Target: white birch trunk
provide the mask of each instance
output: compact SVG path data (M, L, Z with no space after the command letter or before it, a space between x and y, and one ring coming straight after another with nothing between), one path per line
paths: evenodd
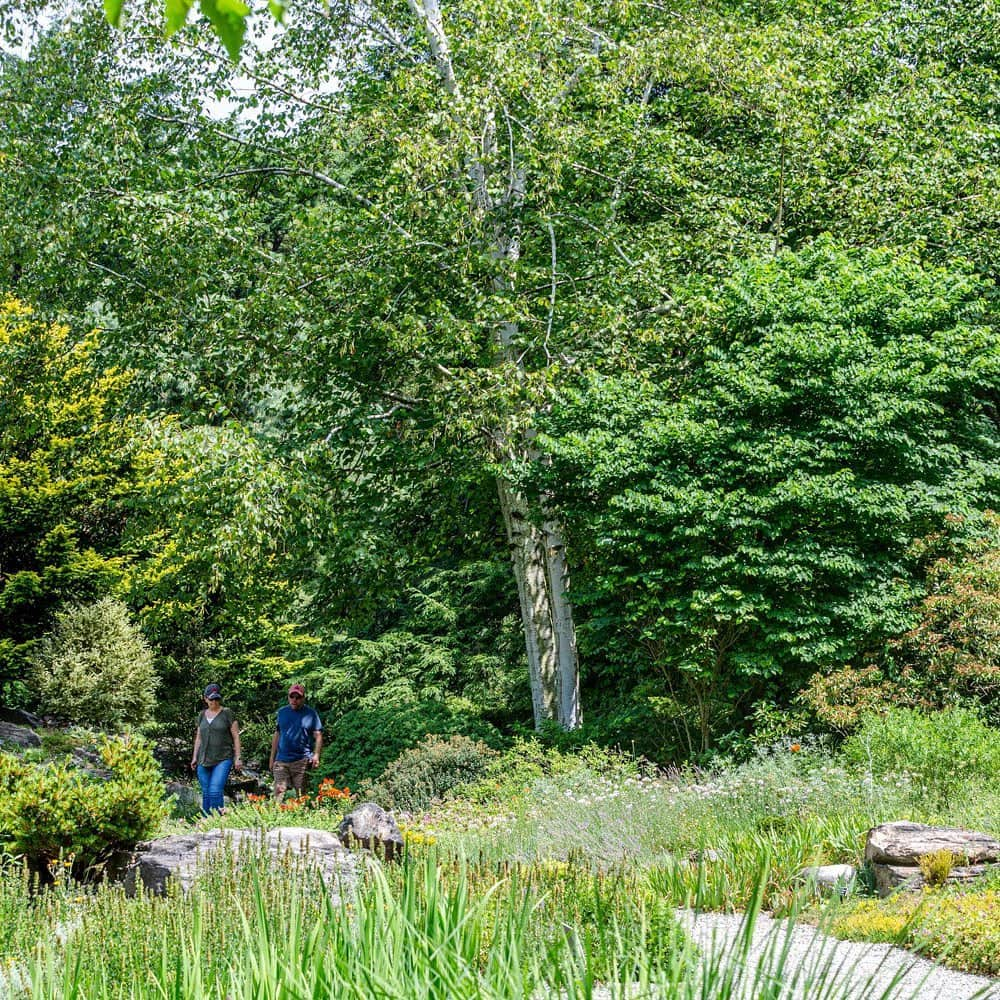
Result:
M579 664L572 607L568 597L569 573L561 527L552 521L546 521L544 528L549 589L553 620L553 628L556 646L557 676L559 695L557 720L562 728L569 730L577 729L582 723L582 714L579 686Z
M502 475L498 477L498 492L518 590L528 663L535 727L539 728L545 720L554 720L565 729L577 728L581 723L578 662L572 608L567 595L569 580L561 531L553 521L540 526L531 521L528 504ZM472 187L473 202L482 223L491 234L491 254L500 264L517 262L520 252L520 235L517 211L524 201L525 173L511 164L510 186L501 200L503 222L496 216L496 207L487 185L489 159L495 152L495 122L489 113L482 129L482 154L467 159L466 168ZM423 28L444 90L452 99L461 97L438 0L408 0L411 11ZM515 354L518 329L514 323L500 323L496 334L501 358L521 370L522 362ZM507 278L499 270L493 281L496 291L513 291ZM505 439L501 459L511 457L511 442Z

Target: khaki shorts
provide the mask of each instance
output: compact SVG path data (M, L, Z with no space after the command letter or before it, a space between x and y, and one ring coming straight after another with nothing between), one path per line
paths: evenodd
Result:
M275 761L272 772L274 777L276 794L279 788L284 789L291 787L300 795L305 793L307 770L309 763L309 758L296 761L290 762Z

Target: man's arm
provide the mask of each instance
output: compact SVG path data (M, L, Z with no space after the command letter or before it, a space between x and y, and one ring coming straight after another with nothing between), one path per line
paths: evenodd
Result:
M272 740L272 744L269 763L269 770L273 771L279 742L279 732L276 728Z
M323 735L322 730L317 730L315 733L314 745L312 757L312 766L319 766L321 752L323 744Z

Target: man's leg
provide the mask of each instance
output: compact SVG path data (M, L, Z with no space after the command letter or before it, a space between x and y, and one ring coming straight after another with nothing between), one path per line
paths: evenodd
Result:
M275 761L273 769L274 785L274 796L275 800L280 802L289 786L290 780L290 767L287 762Z
M291 783L298 797L305 794L308 760L298 760L289 765L289 774Z

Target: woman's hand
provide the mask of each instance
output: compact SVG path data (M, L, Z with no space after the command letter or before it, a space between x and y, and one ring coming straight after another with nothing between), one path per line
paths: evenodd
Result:
M242 761L240 757L236 757L234 761L234 766L233 764L234 769L238 772L242 770L243 766Z

